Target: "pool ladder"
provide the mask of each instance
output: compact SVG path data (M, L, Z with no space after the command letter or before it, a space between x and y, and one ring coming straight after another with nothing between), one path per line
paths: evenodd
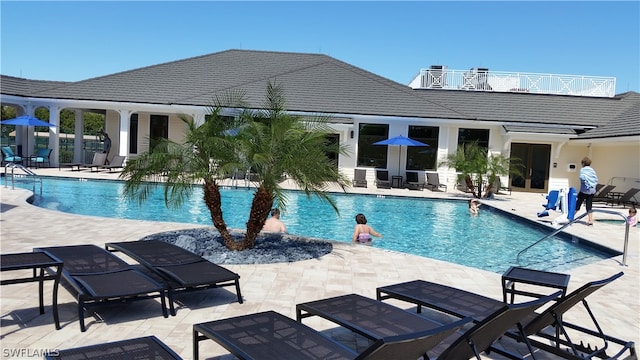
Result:
M4 168L5 188L8 188L8 169L11 169L10 174L12 189L15 189L15 177L21 177L25 177L33 179L33 192L36 193L36 184L39 183L40 187L40 195L42 195L42 179L36 173L20 164L12 163L7 163ZM19 170L24 174L16 174L14 170Z
M621 216L625 222L625 232L624 245L622 265L627 266L626 262L628 250L629 228L629 224L626 217L624 215L614 211L601 209L592 209L592 212L598 212ZM589 214L586 212L572 220L558 229L538 240L525 248L518 253L516 259L519 263L520 259L520 255L539 243L557 234L566 228Z

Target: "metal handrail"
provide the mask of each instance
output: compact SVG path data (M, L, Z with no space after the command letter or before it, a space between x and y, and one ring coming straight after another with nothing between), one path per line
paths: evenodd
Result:
M516 260L519 264L521 254L525 252L534 246L543 241L557 234L566 228L584 217L589 214L586 211L585 213L575 218L566 224L552 232L551 234L547 235L528 246L522 250L517 254ZM604 213L621 216L625 222L625 235L623 251L623 256L622 265L627 266L626 262L628 250L629 226L627 219L624 215L614 211L601 209L592 209L592 212L597 212Z
M42 195L42 180L36 173L20 164L12 163L7 163L4 168L5 178L5 188L8 188L7 172L7 168L11 168L11 178L12 190L15 190L15 171L16 169L20 170L24 173L29 177L33 177L33 192L36 193L36 182L40 182L40 195Z

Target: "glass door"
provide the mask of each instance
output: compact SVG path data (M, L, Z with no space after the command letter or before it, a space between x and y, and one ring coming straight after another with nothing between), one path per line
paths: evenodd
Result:
M519 166L520 175L510 175L510 183L513 190L546 193L548 185L551 145L545 144L512 143L511 148L511 158L518 160L512 162L511 167Z

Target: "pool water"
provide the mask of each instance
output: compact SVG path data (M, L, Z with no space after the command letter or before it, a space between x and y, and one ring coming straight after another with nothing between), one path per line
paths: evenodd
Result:
M518 252L548 234L548 230L523 222L484 205L479 216L469 216L467 201L345 194L331 194L341 212L337 215L331 206L314 197L308 198L299 191L287 191L287 209L280 215L290 234L346 242L350 242L357 212L365 214L370 225L385 237L374 239L372 246L451 262L499 273L503 273L511 266L524 266L540 270L560 271L595 262L613 256L597 249L574 243L566 237L555 237L531 248L517 259ZM209 212L202 199L202 187L196 187L191 200L178 209L166 208L161 186L142 204L123 197L123 183L118 181L43 177L42 196L36 194L33 205L68 213L106 217L212 225ZM254 191L250 189L222 189L223 215L228 227L241 229L245 228ZM32 190L32 183L19 183L15 185Z

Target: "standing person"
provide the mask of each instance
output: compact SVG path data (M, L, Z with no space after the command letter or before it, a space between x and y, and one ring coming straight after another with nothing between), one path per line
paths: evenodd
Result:
M593 198L596 192L596 187L598 180L595 170L591 166L591 158L585 157L581 160L582 168L579 173L580 189L577 199L576 212L580 210L582 204L586 199L586 208L588 215L588 219L587 226L593 226L592 204Z
M266 220L264 225L261 231L276 233L286 233L287 231L285 224L280 220L280 213L279 209L275 208L271 210L271 217Z
M105 160L105 164L108 165L109 163L108 156L110 151L111 145L111 140L108 134L108 133L105 132L104 135L104 144L103 153L107 154L107 159Z
M354 229L352 240L354 243L367 244L371 244L371 236L382 237L382 234L376 232L371 226L367 225L367 221L366 217L362 214L357 214L355 218L357 224Z

